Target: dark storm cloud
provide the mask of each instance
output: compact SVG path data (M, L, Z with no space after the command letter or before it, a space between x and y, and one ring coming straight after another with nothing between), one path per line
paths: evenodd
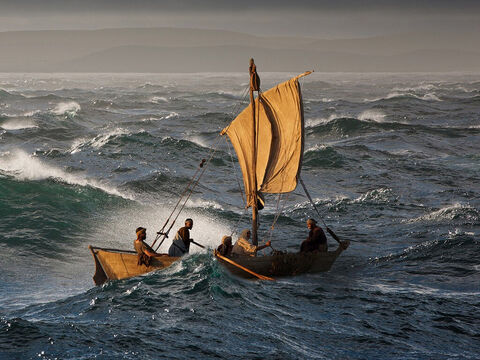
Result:
M161 11L176 12L219 12L242 11L289 11L293 10L300 11L321 11L349 13L359 11L394 12L398 11L440 13L450 12L457 13L469 13L480 10L480 2L471 0L459 0L455 1L441 0L405 0L401 1L395 0L338 0L334 1L328 0L267 0L252 2L233 0L163 0L159 1L151 0L87 0L79 1L45 0L2 0L0 4L0 11L12 13L37 12L71 12L82 11L123 12Z

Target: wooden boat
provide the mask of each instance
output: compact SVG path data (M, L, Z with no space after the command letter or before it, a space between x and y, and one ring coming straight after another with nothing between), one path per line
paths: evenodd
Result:
M179 257L171 257L165 254L160 254L152 259L150 266L138 265L138 258L135 251L102 248L89 246L89 248L94 258L95 266L95 272L93 279L96 285L101 285L110 280L118 280L141 275L150 272L166 268L176 261L180 259Z
M242 173L246 198L246 206L252 208L252 245L258 245L258 213L263 207L264 193L277 194L289 193L295 190L300 180L306 194L320 217L320 214L300 177L305 137L303 104L299 79L312 73L306 72L263 92L260 89L260 81L253 59L250 59L250 104L220 133L228 136L235 150ZM278 254L273 256L253 257L249 256L226 258L214 252L221 264L235 274L249 277L256 273L258 277L296 275L302 273L328 271L342 251L348 247L349 242L342 242L328 227L327 230L339 243L337 250L328 252Z
M229 259L238 265L234 265L223 257L217 256L219 262L229 270L233 274L245 278L252 278L259 277L255 274L268 277L293 276L308 273L315 273L329 271L336 259L348 246L348 242L344 242L343 244L339 244L336 250L325 252L299 253L282 253L278 252L271 256L261 256L255 257L245 256L229 257ZM241 268L242 266L252 272L248 272Z

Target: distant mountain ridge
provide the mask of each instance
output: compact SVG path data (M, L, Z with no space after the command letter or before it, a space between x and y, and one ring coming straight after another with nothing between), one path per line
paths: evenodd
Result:
M0 32L0 72L193 72L244 71L250 57L254 57L264 71L298 71L306 69L314 69L318 71L391 72L465 71L480 71L480 37L475 34L440 34L436 33L404 34L368 38L331 40L310 38L265 37L227 31L177 28L146 28L140 29L70 30Z

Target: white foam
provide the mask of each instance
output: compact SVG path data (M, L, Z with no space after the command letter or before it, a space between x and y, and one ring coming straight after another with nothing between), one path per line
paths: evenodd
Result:
M40 113L42 111L38 110L32 110L34 111L25 112L23 115L23 117L33 117L35 115Z
M407 87L403 88L396 87L391 90L395 91L406 92L425 91L430 91L438 88L438 86L434 84L422 84L415 86L411 87Z
M0 123L0 127L6 130L18 130L32 128L36 128L38 127L33 120L28 120L16 119L12 119L6 121L1 124Z
M245 91L245 90L232 91L228 90L219 90L217 93L217 94L229 97L236 98L240 99L244 94L248 94Z
M200 146L205 148L209 148L211 145L206 142L199 136L191 136L193 137L188 137L184 139L192 142Z
M307 119L305 123L306 127L314 127L320 125L326 124L336 119L340 118L349 117L350 115L345 114L341 113L343 114L332 114L327 118L322 117L320 118Z
M466 292L433 288L421 285L415 284L411 284L408 286L401 286L386 284L372 284L367 286L373 289L382 293L394 294L398 294L402 293L407 294L432 295L437 297L448 298L455 298L459 296L468 296L477 297L480 293L479 291Z
M45 163L39 159L29 155L25 151L17 149L11 152L4 153L0 155L0 171L3 171L19 180L33 180L33 181L49 179L55 179L73 185L88 186L97 188L107 193L132 200L135 200L131 195L120 192L115 188L98 180L80 176L77 174L70 174L59 168Z
M147 243L150 244L154 241L156 234L161 228L173 209L174 203L166 201L163 203L143 205L138 203L133 206L116 212L114 218L107 219L103 226L96 226L97 231L99 231L99 235L93 236L103 239L110 239L106 245L122 248L133 248L133 241L135 238L135 229L140 226L147 228ZM225 221L207 216L200 210L192 208L185 208L176 221L170 232L169 237L165 239L158 251L162 253L166 253L172 242L173 237L179 228L183 226L185 218L192 218L194 222L193 228L190 232L191 237L197 242L210 249L216 248L221 242L222 235L230 235L233 229ZM190 247L190 253L205 253L210 251L192 244ZM119 234L117 239L112 238L111 229L115 229L115 234ZM171 220L175 219L175 213ZM170 226L171 222L167 226L165 230ZM154 248L158 247L158 241Z
M166 97L156 96L152 96L154 97L150 98L150 102L158 104L159 103L165 103L169 101Z
M224 209L219 203L212 200L204 200L200 198L194 198L196 199L191 199L187 202L187 206L191 208L207 208L220 210L224 210Z
M80 105L76 102L74 101L70 101L72 102L64 102L57 104L57 106L51 111L56 115L66 115L70 117L72 117L76 116L77 112L81 110L81 109Z
M388 94L384 97L382 97L371 99L365 99L362 101L367 102L374 102L384 100L392 99L402 97L410 97L415 98L420 100L431 101L442 101L438 96L433 93L428 93L421 96L415 94L410 92L405 92L393 91Z
M424 221L450 220L452 220L458 213L462 213L465 210L472 210L476 211L476 209L469 205L465 205L460 203L455 203L455 204L441 208L441 209L434 211L416 218L404 221L410 223Z
M168 119L172 118L177 117L180 115L176 112L170 112L169 114L164 117L164 119Z
M123 128L117 128L113 130L103 134L97 136L92 139L82 138L75 140L70 148L70 153L74 154L75 153L79 152L82 148L86 146L90 146L95 149L98 149L104 146L110 139L121 135L130 134L130 132Z
M374 109L370 109L362 112L358 117L359 120L364 121L372 121L377 122L379 123L384 122L385 114L379 110Z
M433 101L437 101L441 102L442 101L438 96L433 93L428 93L421 97L422 100Z
M314 146L306 150L305 153L311 152L315 152L320 150L324 150L328 148L326 145L322 144L315 144Z

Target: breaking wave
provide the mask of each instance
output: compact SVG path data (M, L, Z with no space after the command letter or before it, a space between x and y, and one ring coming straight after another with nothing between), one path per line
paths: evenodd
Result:
M152 96L149 101L152 103L158 104L161 103L166 103L170 101L165 97L163 96Z
M22 181L29 180L35 181L49 179L54 179L72 185L88 186L99 189L109 194L119 196L126 199L134 200L134 196L122 192L110 185L104 183L98 180L85 177L68 173L57 167L47 164L36 158L31 156L22 150L17 149L11 152L1 154L0 159L0 171L17 179Z
M386 116L384 113L379 110L373 109L369 109L371 110L366 110L359 114L358 119L364 121L366 121L383 122Z
M80 110L81 110L81 106L76 102L74 101L70 101L72 102L64 102L57 104L57 105L52 111L52 113L59 116L64 115L67 117L71 118L75 117Z
M419 95L409 92L393 91L384 97L380 97L371 99L364 99L364 102L378 102L388 100L415 99L425 101L435 101L439 102L444 101L438 97L435 93L427 93L423 95Z
M97 149L101 148L112 140L120 136L125 135L130 135L130 132L127 130L122 128L118 128L114 130L107 133L103 134L97 136L92 139L83 139L85 138L75 140L70 149L70 153L74 154L75 153L80 152L83 148L88 147L92 148Z
M33 128L38 128L38 126L33 120L23 119L10 119L0 124L0 127L4 129L5 130L19 130Z
M478 224L480 221L480 211L477 209L467 204L456 203L456 204L439 209L428 213L419 217L405 221L406 223L427 222L450 221L460 220L465 224Z

